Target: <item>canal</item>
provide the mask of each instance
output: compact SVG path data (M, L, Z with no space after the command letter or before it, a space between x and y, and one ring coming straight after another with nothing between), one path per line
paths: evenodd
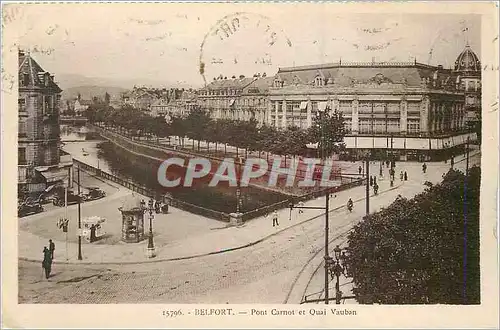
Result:
M85 126L75 126L61 125L61 140L63 144L62 149L77 160L100 169L105 172L125 178L131 181L155 190L160 194L169 193L176 199L216 211L227 213L236 212L236 189L232 187L210 187L203 185L187 188L166 189L160 186L157 181L157 165L148 163L134 158L131 154L102 138L94 132L89 131ZM241 192L241 198L240 209L243 213L288 199L287 195L276 192L254 187L242 187Z

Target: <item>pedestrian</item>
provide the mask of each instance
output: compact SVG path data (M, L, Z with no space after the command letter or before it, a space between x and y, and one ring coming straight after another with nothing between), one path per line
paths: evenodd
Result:
M386 167L388 168L390 164L390 161L388 160L386 160Z
M374 187L376 184L377 186L377 180L375 175L373 178Z
M278 217L278 212L275 210L273 213L273 227L278 226L279 226Z
M379 188L378 184L375 183L373 188L374 190L374 194L377 195L378 193L378 188Z
M362 167L360 166L359 165L358 170L359 175L361 175L362 171Z
M403 171L401 171L400 174L400 180L403 181L404 177Z
M407 173L405 170L404 175L404 180L407 181L408 179Z
M373 178L374 177L370 176L370 186L373 186Z
M304 204L301 200L298 204L299 208L300 206L298 213L299 214L303 214L304 212L305 211L301 208L305 205Z
M51 256L52 261L54 258L55 245L52 240L53 239L49 239L49 249Z
M422 170L424 174L426 173L427 165L424 163L422 166Z
M48 279L50 277L51 267L52 262L51 253L49 249L46 248L48 247L44 247L43 254L44 252L44 258L42 263L42 267L44 270L46 279Z

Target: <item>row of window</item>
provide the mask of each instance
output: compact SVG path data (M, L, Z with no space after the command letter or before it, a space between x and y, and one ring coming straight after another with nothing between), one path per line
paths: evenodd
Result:
M234 95L238 95L240 91L241 90L229 89L221 89L217 90L203 90L198 93L203 96L217 96Z
M239 106L266 106L268 101L264 98L244 98L242 99L223 99L205 100L205 106L209 107L212 106L220 106L224 107Z
M56 102L56 97L52 95L42 95L42 100L41 98L42 104L42 113L43 115L47 114L51 114L54 113L56 107L55 107L57 100ZM26 104L27 102L27 98L18 98L18 111L21 112L26 112L27 110Z

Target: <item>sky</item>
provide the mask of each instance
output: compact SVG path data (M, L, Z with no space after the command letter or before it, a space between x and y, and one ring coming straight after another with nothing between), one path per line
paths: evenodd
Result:
M169 84L188 84L198 88L220 74L229 77L242 75L251 76L256 73L275 74L279 67L337 62L396 61L415 61L449 67L464 48L467 39L474 51L480 57L480 19L479 15L443 14L379 13L363 14L347 12L344 6L324 4L181 4L26 4L9 11L15 19L8 20L7 28L15 28L19 36L18 46L29 50L43 68L54 74L70 74L136 81L140 84L147 81ZM200 63L204 63L204 75L200 75Z

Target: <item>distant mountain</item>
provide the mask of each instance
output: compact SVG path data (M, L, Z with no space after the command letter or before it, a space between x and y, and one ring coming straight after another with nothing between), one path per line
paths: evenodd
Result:
M95 96L99 97L103 99L106 92L110 94L112 100L119 100L121 93L127 91L127 89L119 87L100 86L88 85L78 86L63 89L61 96L62 99L67 100L75 98L80 94L82 99L87 100L91 100Z
M132 89L134 85L139 86L173 88L181 88L200 87L198 86L191 86L186 83L177 83L166 81L159 81L137 78L139 79L118 79L112 78L92 77L76 74L59 74L55 73L55 79L58 84L63 90L70 89L74 87L83 87L88 86L108 88Z

